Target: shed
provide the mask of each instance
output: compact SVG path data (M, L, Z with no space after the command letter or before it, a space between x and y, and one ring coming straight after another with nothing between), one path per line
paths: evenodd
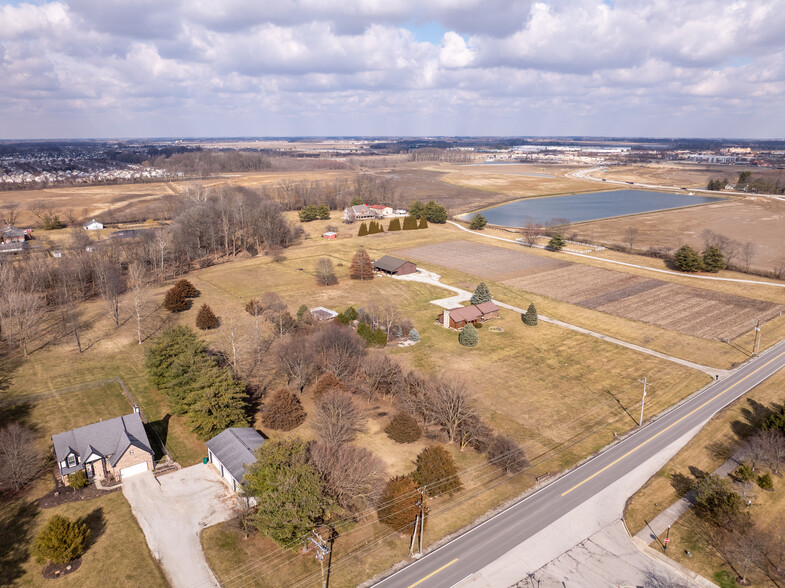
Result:
M249 427L234 427L225 430L210 440L206 444L208 451L208 459L218 470L222 478L226 480L234 491L241 485L246 471L246 467L256 461L255 451L262 445L265 439L258 431Z
M337 238L337 233L330 231L323 233L323 237L326 239L332 240Z
M375 270L392 275L404 275L414 273L417 271L417 266L412 262L385 255L374 263L373 266Z
M90 222L84 225L84 229L87 230L100 230L104 228L104 225L100 222L94 219L93 218Z

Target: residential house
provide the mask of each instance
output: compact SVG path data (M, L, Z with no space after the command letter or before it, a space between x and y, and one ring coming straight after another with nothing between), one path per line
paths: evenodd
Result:
M16 228L10 225L0 229L0 242L4 244L11 243L20 243L26 241L26 233L24 230Z
M364 204L360 205L351 206L345 209L344 214L344 219L351 222L358 221L379 219L381 215L379 211Z
M499 308L494 302L486 302L477 305L473 305L446 310L437 317L437 322L448 328L461 329L467 324L473 324L482 323L492 319L499 318Z
M90 222L85 225L84 224L84 229L87 230L99 230L104 229L104 225L98 221L94 219L93 218Z
M414 273L417 271L417 266L412 262L385 255L381 258L373 263L374 270L391 275L404 275Z
M392 207L376 204L368 206L372 209L376 210L379 215L383 217L388 217L393 215L393 211Z
M222 478L226 480L235 492L242 485L247 466L254 463L256 459L255 451L264 443L265 439L258 431L249 427L234 427L225 430L210 440L206 444L208 451L208 461L217 468Z
M61 478L67 484L67 475L84 470L89 480L125 478L147 471L153 471L153 452L137 406L133 413L108 420L102 421L51 436Z
M321 321L330 320L338 316L338 313L332 310L320 306L309 309L310 314L314 320Z

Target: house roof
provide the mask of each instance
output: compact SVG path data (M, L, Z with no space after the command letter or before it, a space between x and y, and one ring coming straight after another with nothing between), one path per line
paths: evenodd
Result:
M255 450L262 445L265 439L258 431L249 427L242 428L228 428L206 443L207 448L212 452L237 481L242 482L246 470L245 466L254 463L256 459Z
M487 302L481 303L476 306L482 314L486 314L494 312L498 312L499 308L493 301L489 301Z
M56 455L58 462L64 461L70 452L74 452L80 457L80 461L87 459L92 452L104 456L110 456L110 463L113 467L129 447L135 446L151 454L153 453L139 413L135 412L127 415L81 427L52 436ZM73 473L83 467L83 462L71 468L60 468L63 474Z
M103 226L103 224L95 219L92 219L90 222L86 223L85 227L86 226L90 226L96 224Z
M384 271L388 271L392 272L398 269L408 262L408 261L385 255L374 263L373 266Z
M459 307L447 310L451 319L457 322L465 321L468 322L481 318L482 313L477 306L471 305L473 306Z
M4 238L25 237L25 231L9 225L0 230L0 235Z
M371 208L381 210L388 208L387 206L378 204L373 204L375 205L370 205L369 208Z
M29 249L31 245L25 241L23 242L16 242L0 243L0 251L7 252L17 252Z

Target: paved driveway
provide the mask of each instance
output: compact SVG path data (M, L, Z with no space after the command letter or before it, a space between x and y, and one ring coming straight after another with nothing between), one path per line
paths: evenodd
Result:
M200 544L199 535L202 528L224 521L232 517L232 509L236 504L237 498L220 479L217 473L207 465L199 464L156 479L150 471L127 478L123 482L123 491L145 535L152 553L160 562L173 588L211 587L219 585L207 563Z

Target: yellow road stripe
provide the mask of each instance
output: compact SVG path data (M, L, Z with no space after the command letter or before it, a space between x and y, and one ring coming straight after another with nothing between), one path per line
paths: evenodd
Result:
M409 588L413 588L424 582L440 572L449 566L458 561L458 558L451 561L443 566L424 577L408 587Z
M784 351L746 376L702 404L667 427L632 449L614 461L560 495L563 497L605 471L617 463L647 444L679 423L732 389L736 386L763 369L784 355Z

